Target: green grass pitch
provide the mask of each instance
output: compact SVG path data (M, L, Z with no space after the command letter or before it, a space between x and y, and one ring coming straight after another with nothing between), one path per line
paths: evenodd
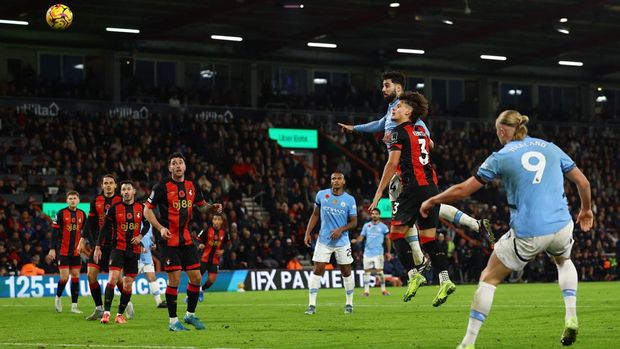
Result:
M156 309L151 296L133 296L137 316L126 325L102 324L83 320L93 308L91 297L81 297L79 303L84 314L69 314L70 302L68 296L63 299L63 313L59 314L54 311L53 298L0 299L0 308L2 312L0 348L226 348L455 348L464 334L467 324L470 304L475 290L475 285L459 286L444 305L438 308L430 306L438 286L424 286L410 303L403 303L401 298L404 288L391 288L392 296L382 296L378 288L372 288L370 298L361 297L362 289L356 289L353 314L344 315L344 289L321 289L318 295L317 314L309 316L303 314L307 304L307 290L234 293L207 293L203 303L199 303L197 314L207 326L207 330L175 333L167 331L167 310ZM563 329L564 306L558 284L518 284L500 286L496 292L493 308L478 337L477 348L560 348L559 338ZM578 292L579 337L573 348L620 348L620 284L616 282L602 283L581 283ZM179 316L185 313L184 295L179 294ZM114 314L119 297L117 295L112 309Z

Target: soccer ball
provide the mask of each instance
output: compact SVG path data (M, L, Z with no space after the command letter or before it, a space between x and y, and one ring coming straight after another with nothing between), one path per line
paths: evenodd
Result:
M51 28L55 30L64 30L68 28L72 23L73 18L73 14L69 7L63 4L56 4L51 6L48 10L46 14L46 21Z

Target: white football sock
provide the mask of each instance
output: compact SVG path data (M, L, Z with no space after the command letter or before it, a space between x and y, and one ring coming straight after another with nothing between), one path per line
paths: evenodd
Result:
M444 270L439 273L440 284L445 282L450 281L450 278L447 270Z
M484 282L480 282L478 288L475 293L471 308L467 332L462 342L465 345L475 344L476 338L483 323L490 312L496 287L490 284Z
M571 317L577 316L576 307L576 296L578 284L578 280L577 271L571 259L566 259L561 265L557 263L558 273L558 282L563 294L565 305L565 320L567 320Z
M347 277L343 277L343 281L346 294L346 304L348 305L352 305L353 303L353 296L355 284L353 274L352 274Z
M162 301L161 302L160 291L157 281L151 281L153 282L149 282L149 287L151 294L153 294L157 305L159 305Z
M423 263L424 257L419 241L418 230L415 225L406 232L405 237L406 241L407 241L411 248L414 261L414 265L418 266Z
M479 232L479 225L477 220L459 210L455 207L450 205L442 204L440 205L439 216L442 218L456 225L460 226L464 226L471 230L475 232Z
M169 323L172 324L176 324L174 323L178 322L178 317L171 317L173 318L169 318Z
M370 280L371 274L370 272L365 272L364 275L363 279L364 285L364 291L367 293L369 293L370 284Z
M378 276L380 281L381 289L382 292L386 291L386 285L385 276L383 271L379 271L381 272L378 272Z
M316 302L318 290L320 287L322 276L319 276L313 273L311 276L309 283L309 305L316 306Z

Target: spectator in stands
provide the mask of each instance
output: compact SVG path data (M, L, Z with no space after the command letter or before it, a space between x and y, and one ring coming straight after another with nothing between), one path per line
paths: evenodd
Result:
M20 275L25 276L32 276L43 275L45 274L45 270L38 267L39 261L40 263L40 259L39 255L34 255L30 260L30 262L25 264L21 267L20 274Z

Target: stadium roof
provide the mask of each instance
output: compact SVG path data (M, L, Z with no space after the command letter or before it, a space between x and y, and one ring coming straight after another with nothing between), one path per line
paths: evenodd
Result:
M541 76L572 80L620 82L620 1L602 0L428 0L398 1L364 0L345 1L325 0L292 1L256 0L176 0L172 1L120 0L67 2L76 16L69 32L53 32L45 23L44 16L48 3L36 0L5 0L0 18L29 21L29 26L0 25L0 36L3 43L122 50L132 53L141 52L206 55L212 57L358 65L395 66L421 71L526 76ZM139 34L105 32L106 26L139 29ZM240 42L212 40L210 35L226 35L244 38ZM307 42L334 43L336 48L307 47ZM584 62L582 67L559 66L559 60ZM507 57L505 61L481 60L483 54ZM423 50L424 54L397 53L398 48Z

